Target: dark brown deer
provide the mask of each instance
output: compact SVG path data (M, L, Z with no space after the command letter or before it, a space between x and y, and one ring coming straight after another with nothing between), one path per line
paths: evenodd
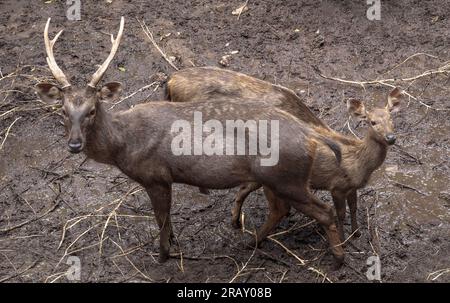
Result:
M188 68L177 72L170 77L166 88L168 97L175 102L187 102L223 96L231 96L236 99L248 99L268 102L307 123L317 132L338 143L338 147L332 149L341 151L342 161L339 165L335 160L335 154L326 146L322 145L318 147L311 175L311 187L315 189L323 189L331 191L338 218L340 237L344 239L343 225L346 211L346 199L350 210L351 218L352 232L356 237L360 235L356 218L357 206L357 189L364 187L372 173L382 164L385 159L388 145L395 143L395 137L391 117L391 113L398 110L401 94L399 89L392 90L387 99L386 105L382 108L376 108L371 111L366 111L362 102L355 100L349 100L347 104L349 114L359 119L368 121L369 127L368 133L364 141L345 136L334 131L314 115L295 93L286 88L269 83L237 72L212 67ZM232 225L236 228L240 228L240 215L243 202L251 192L261 187L260 184L251 182L242 185L235 198L235 206L232 211ZM280 201L277 207L270 206L270 211L278 213L270 215L272 225L266 227L266 232L274 227L289 211L289 207L279 207Z
M67 130L69 151L73 153L85 152L87 156L99 162L116 166L126 175L143 186L149 195L160 230L160 262L166 261L169 256L170 238L173 231L170 218L171 198L171 188L173 183L181 183L199 187L221 189L230 188L249 182L261 183L274 209L292 207L317 220L325 229L333 255L340 264L344 258L344 252L341 246L331 207L320 201L310 193L308 182L317 148L328 143L303 122L288 113L263 102L256 102L224 97L222 101L205 100L189 103L155 102L138 105L129 110L117 112L109 112L103 102L118 96L122 86L116 82L105 84L101 89L97 89L98 84L115 54L123 33L124 21L122 17L118 37L112 40L112 51L85 88L73 88L56 63L53 52L53 47L61 32L51 41L48 37L49 19L45 27L44 36L49 68L61 86L43 83L37 85L37 91L42 100L49 102L61 101ZM248 154L233 156L216 154L210 155L175 155L172 148L173 141L176 136L172 128L175 122L186 121L191 126L195 111L201 113L205 121L215 120L225 126L227 120L260 121L279 121L279 160L277 165L263 166L261 161L267 158L259 151L254 155ZM263 234L272 223L267 221L258 234ZM236 149L237 139L231 146ZM270 145L275 142L271 136ZM201 134L203 140L205 135Z

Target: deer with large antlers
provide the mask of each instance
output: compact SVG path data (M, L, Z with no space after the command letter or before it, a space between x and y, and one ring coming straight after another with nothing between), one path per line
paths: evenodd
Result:
M334 161L335 153L326 146L322 145L318 147L312 170L311 181L311 188L329 190L332 195L337 214L340 236L344 241L344 223L346 211L346 200L350 210L352 233L356 236L360 235L356 216L357 208L357 190L365 186L371 175L383 162L386 156L388 146L395 143L391 113L398 111L402 94L398 88L393 89L388 96L383 107L367 111L360 100L349 100L347 104L349 114L354 117L368 122L368 132L366 137L362 140L342 135L333 130L313 114L295 93L288 89L241 73L214 67L200 67L181 70L171 75L167 83L166 90L168 99L174 102L187 102L206 99L219 99L224 96L231 96L236 99L249 99L261 102L267 102L290 113L299 119L305 122L317 132L337 143L332 150L341 152L342 160L340 164ZM232 225L236 228L240 228L241 208L247 196L252 192L260 188L261 184L250 182L242 185L235 198L235 206L232 211ZM266 233L260 236L265 237L289 211L289 207L273 207L269 204L271 224L267 226Z
M100 89L96 88L117 50L123 32L124 22L122 17L118 37L112 40L113 45L109 56L94 75L85 89L76 89L71 86L64 74L57 65L54 56L53 47L61 32L52 40L48 39L49 19L44 32L48 66L61 87L45 83L37 84L37 92L43 101L51 102L62 101L65 124L69 135L68 144L70 152L75 153L84 151L91 159L118 167L122 172L145 188L151 201L160 232L160 262L168 259L172 228L170 216L171 200L171 188L173 183L181 183L199 187L220 189L231 188L247 182L255 182L262 185L273 208L281 208L292 207L317 220L323 227L326 232L332 252L338 263L342 263L344 256L331 207L320 201L310 192L308 183L317 149L323 146L333 146L333 142L317 133L303 122L286 112L264 103L227 97L217 100L204 99L199 102L188 103L154 102L138 105L126 111L110 112L105 108L103 101L117 98L122 86L116 82L106 84ZM222 152L229 149L238 150L238 140L228 141L221 146L223 149L210 154L185 154L179 155L173 152L173 141L179 135L173 128L174 124L183 121L187 122L189 129L195 122L195 113L200 113L204 120L226 125L227 121L278 121L279 134L269 138L268 145L279 140L278 163L271 166L261 165L266 158L259 148L255 154L247 152L238 156L232 156ZM272 226L268 220L258 232L258 238L266 233L267 227ZM194 135L194 142L206 142L207 137L205 133L200 133L200 137ZM248 136L254 135L255 130L250 128L243 132ZM185 143L190 146L191 140ZM332 161L337 162L336 157Z

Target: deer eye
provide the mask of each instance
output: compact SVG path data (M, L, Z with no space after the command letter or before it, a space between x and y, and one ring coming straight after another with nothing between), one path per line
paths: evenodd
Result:
M372 121L370 122L372 126L374 126L378 124L376 121Z
M62 110L61 110L63 115L66 116L67 116L67 113L65 109L63 107Z
M93 109L89 112L89 116L91 117L94 116L96 112L95 109Z

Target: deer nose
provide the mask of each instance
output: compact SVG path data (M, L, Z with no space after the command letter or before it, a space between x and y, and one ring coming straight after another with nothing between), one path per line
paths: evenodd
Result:
M71 141L68 143L69 149L70 152L75 153L79 153L81 150L82 145L81 141L77 140L78 141Z
M393 134L387 134L385 137L386 141L389 145L393 145L396 141L396 136Z

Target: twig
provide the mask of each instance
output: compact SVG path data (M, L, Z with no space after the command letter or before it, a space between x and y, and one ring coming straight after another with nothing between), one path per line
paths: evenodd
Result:
M52 203L54 203L50 208L41 215L30 219L18 224L8 228L2 229L0 229L0 234L9 232L13 230L21 227L28 224L38 220L44 217L56 209L59 205L61 201L62 200L58 200L60 194L59 192L55 198L54 198ZM56 200L56 204L55 202Z
M138 21L143 31L146 35L150 41L153 45L167 62L168 62L171 67L178 71L180 69L173 64L173 63L168 57L157 44L155 41L152 33L148 28L144 21Z
M26 272L35 266L38 262L39 261L34 261L32 264L23 270L19 272L9 276L2 279L0 279L0 283L2 283L6 281L19 276Z
M429 193L425 193L421 191L420 190L413 187L399 182L393 181L393 184L396 186L403 188L409 189L414 191L420 194L425 196L429 196L430 195Z
M334 247L342 246L343 245L358 231L359 231L359 228L358 228L352 232L344 241L338 244L334 245Z
M114 208L109 214L106 221L102 231L100 239L99 253L101 256L102 252L102 248L103 238L107 227L109 222L114 215L115 215L117 210L129 195L132 195L142 190L143 189L139 189L135 190L140 186L136 186L131 189L122 197L117 200L117 204Z
M246 0L246 1L239 11L239 13L237 17L237 20L239 20L242 13L245 9L246 8L249 1L250 0Z
M355 138L360 139L355 133L352 129L349 122L350 122L350 118L348 119L347 120L346 125L349 130L353 135Z
M381 85L393 88L397 86L386 82L399 82L397 81L406 82L411 82L426 76L440 74L450 74L450 65L448 62L447 64L438 68L438 69L426 71L419 75L411 77L398 79L393 78L385 79L380 79L365 81L361 81L347 80L335 77L327 76L322 73L317 66L311 66L317 74L323 78L336 81L347 84L360 85L365 91L365 85ZM410 98L418 102L423 106L427 108L432 109L438 111L447 111L450 109L440 108L435 108L421 101L416 97L405 91L403 93Z
M110 110L112 109L117 105L139 93L153 86L154 85L160 83L157 81L155 81L151 83L142 87L136 91L126 96L120 100L112 104L113 105L109 108Z
M282 283L286 275L289 270L289 269L285 271L284 271L278 283Z
M432 279L430 280L434 281L440 277L441 276L447 273L450 273L450 268L445 268L447 269L442 269L431 273L427 275L427 280L428 280Z
M297 230L304 227L308 226L317 221L313 220L312 220L300 226L296 226L297 224L297 222L291 227L287 230L275 233L268 236L269 237L273 237L285 234L295 230Z
M273 238L269 236L268 239L269 239L277 244L283 248L286 252L292 256L297 260L299 261L302 266L304 266L306 264L307 260L304 260L299 257L289 249L282 243L276 239Z
M114 240L110 239L110 241L114 243L122 252L123 253L125 258L137 272L141 274L143 277L151 282L155 282L155 280L151 278L146 275L140 270L136 267L136 266L125 254L125 253L120 245L115 242Z
M7 129L3 140L1 144L0 145L0 150L2 150L5 142L8 136L13 125L20 119L22 118L20 117L19 117L15 119Z
M414 54L408 57L403 61L392 68L384 73L382 74L387 74L391 72L399 67L411 59L418 56L422 55L428 57L430 57L436 59L440 59L436 56L421 52Z
M254 256L257 249L257 245L255 245L255 247L251 255L244 265L242 267L236 274L229 282L229 283L233 283L238 277L242 275L242 273L245 269L250 261L253 257Z
M312 271L323 277L323 283L325 280L328 281L329 283L333 283L333 281L327 277L327 274L323 273L315 268L313 267L309 267L308 270Z
M44 283L53 283L60 279L61 278L65 276L66 276L67 272L63 271L65 272L59 272L51 275L47 277L46 278L44 282ZM53 279L49 282L48 281L51 277L52 279L54 276L54 279Z

